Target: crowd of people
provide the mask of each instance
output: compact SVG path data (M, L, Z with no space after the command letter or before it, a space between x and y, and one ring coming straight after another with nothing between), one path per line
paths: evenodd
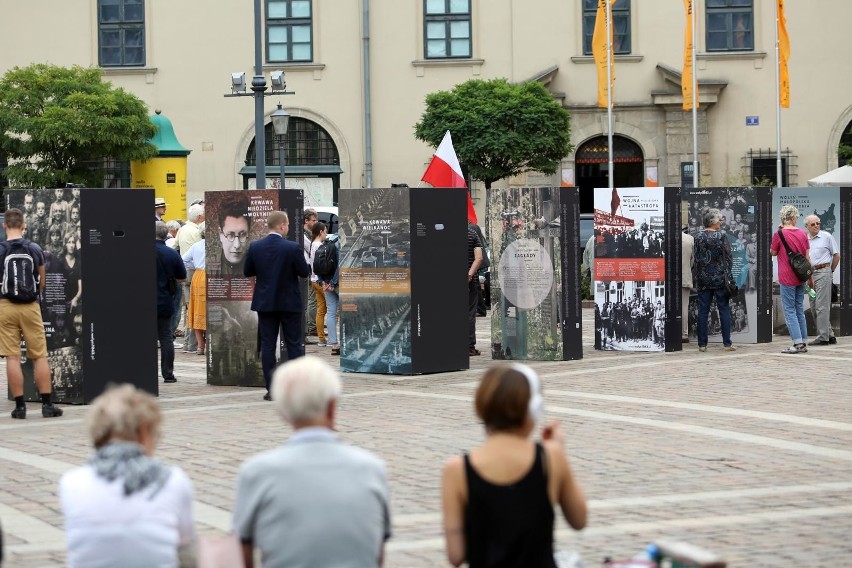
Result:
M385 462L373 453L344 442L336 429L341 386L339 375L318 357L308 356L289 361L275 369L270 392L277 412L294 432L284 444L250 458L240 467L233 510L232 537L226 541L247 568L255 566L255 551L259 551L263 566L382 566L385 544L392 534L390 498ZM515 363L490 367L483 376L475 395L475 412L484 425L486 438L482 445L446 462L443 472L441 498L447 558L453 566L490 567L556 566L554 544L555 506L573 529L581 530L587 523L587 503L565 452L565 438L557 421L544 422L544 406L540 379L530 367ZM199 539L194 526L193 483L182 469L154 458L162 427L162 416L156 398L128 384L110 386L88 409L87 426L94 453L85 465L66 472L59 481L59 499L65 522L69 566L193 566L207 541ZM533 439L540 426L540 440Z

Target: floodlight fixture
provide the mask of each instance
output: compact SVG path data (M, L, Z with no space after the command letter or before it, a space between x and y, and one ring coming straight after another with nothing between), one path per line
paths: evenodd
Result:
M270 73L271 87L271 91L286 91L285 71L273 71Z
M232 93L246 92L245 72L235 72L231 74L232 82Z

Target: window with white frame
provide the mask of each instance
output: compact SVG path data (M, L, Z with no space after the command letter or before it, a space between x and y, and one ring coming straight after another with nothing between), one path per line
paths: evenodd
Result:
M424 34L425 58L429 59L438 58L468 58L472 57L471 20L471 0L424 0Z
M613 53L623 55L631 53L631 22L630 18L631 0L618 0L611 8L613 32ZM597 14L598 0L583 0L583 12L582 16L583 28L583 55L592 55L592 41Z
M753 0L706 0L706 48L707 52L732 51L752 51L754 47L754 11Z
M98 16L99 66L104 67L141 66L146 65L145 54L145 9L144 0L98 0Z
M267 62L309 62L313 60L312 15L312 5L311 0L266 0L266 16Z

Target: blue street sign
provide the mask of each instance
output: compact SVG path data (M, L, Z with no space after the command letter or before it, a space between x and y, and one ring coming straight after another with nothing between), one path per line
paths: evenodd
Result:
M758 126L759 124L759 116L746 116L746 126Z

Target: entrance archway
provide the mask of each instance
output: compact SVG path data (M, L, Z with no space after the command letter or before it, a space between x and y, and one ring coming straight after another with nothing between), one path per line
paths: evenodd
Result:
M575 153L576 184L580 189L580 210L584 213L592 213L594 209L594 187L608 187L608 140L606 136L597 136L586 141L580 145ZM639 145L625 136L613 135L614 187L640 187L645 185L643 152Z
M852 120L847 125L841 136L838 148L838 166L842 166L848 163L852 163Z
M288 181L287 187L296 187L309 186L305 188L306 205L336 205L341 173L340 156L337 146L329 132L317 123L304 117L291 116L288 127L284 145L285 153L285 173ZM265 126L265 158L267 177L280 177L281 166L279 161L278 140L269 121ZM255 140L252 138L245 155L245 165L240 172L243 177L244 188L251 188L254 184L256 160ZM301 183L296 183L295 178L302 178Z

